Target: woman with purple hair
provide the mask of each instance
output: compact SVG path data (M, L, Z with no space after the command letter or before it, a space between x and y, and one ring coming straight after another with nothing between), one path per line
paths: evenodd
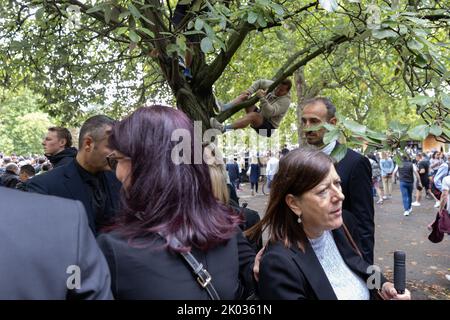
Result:
M111 271L113 293L116 299L209 299L210 295L199 283L181 253L190 252L204 267L211 276L210 280L221 299L240 299L252 292L252 270L255 253L239 229L240 217L214 198L207 164L203 162L199 164L194 163L193 123L185 114L173 108L157 105L150 107L142 107L114 126L109 142L113 151L107 158L117 177L123 184L121 213L112 228L98 238L98 242L106 257ZM187 146L186 150L177 151L181 144Z

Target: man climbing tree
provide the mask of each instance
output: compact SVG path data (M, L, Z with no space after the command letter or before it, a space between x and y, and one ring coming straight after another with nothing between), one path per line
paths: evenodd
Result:
M210 119L210 126L223 132L245 128L250 125L257 133L263 136L270 137L275 129L277 129L288 109L291 102L290 94L289 94L292 84L291 79L284 79L273 91L268 93L267 90L274 81L261 79L252 84L247 90L240 94L237 98L221 107L222 111L228 110L238 104L247 100L254 94L258 97L260 108L257 108L254 104L245 108L246 115L229 125L224 125L214 118Z

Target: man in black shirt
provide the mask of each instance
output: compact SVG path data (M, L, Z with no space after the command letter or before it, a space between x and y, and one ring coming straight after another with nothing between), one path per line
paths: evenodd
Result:
M72 137L70 132L67 128L59 127L49 127L47 134L42 143L44 150L44 154L49 160L52 164L54 168L65 165L71 162L76 155L77 151L72 145Z
M416 156L418 171L420 177L420 181L422 185L421 189L420 186L417 186L416 196L416 200L412 204L412 206L420 206L421 197L422 193L422 187L424 190L425 188L425 194L427 198L430 198L429 181L429 173L430 163L427 159L425 154L419 153Z
M105 116L100 115L89 118L81 127L79 139L79 150L74 160L65 166L59 167L43 175L34 177L28 184L28 190L34 192L58 196L78 200L82 202L86 210L90 228L96 234L103 226L107 225L115 214L118 208L119 191L121 185L107 164L106 157L112 150L108 146L108 138L113 124L113 120Z

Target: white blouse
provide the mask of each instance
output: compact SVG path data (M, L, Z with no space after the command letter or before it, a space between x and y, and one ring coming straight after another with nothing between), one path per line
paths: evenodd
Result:
M344 261L336 245L331 231L325 231L319 238L313 239L308 239L327 277L339 301L340 300L369 300L370 296L366 283L351 270Z

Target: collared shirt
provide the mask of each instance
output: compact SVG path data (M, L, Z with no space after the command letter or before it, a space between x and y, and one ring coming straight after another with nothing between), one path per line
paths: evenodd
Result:
M106 192L102 177L103 177L103 173L93 174L84 169L75 159L74 162L77 169L83 182L89 186L91 192L89 192L92 209L95 214L95 224L97 229L102 226L105 215L106 197Z
M321 149L322 151L323 152L328 155L332 155L331 154L335 147L337 142L335 141L332 142L325 146Z

